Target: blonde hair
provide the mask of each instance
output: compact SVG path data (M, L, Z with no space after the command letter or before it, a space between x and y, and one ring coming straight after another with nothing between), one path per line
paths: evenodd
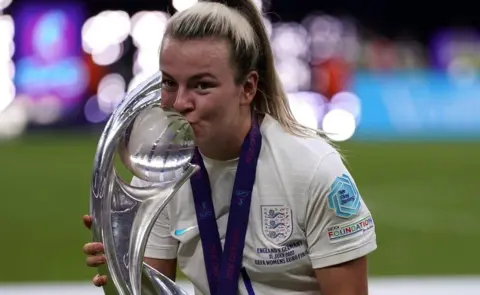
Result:
M273 53L261 13L251 0L228 0L222 3L215 1L200 1L188 9L174 14L167 24L165 36L181 40L185 40L212 37L217 38L226 38L231 43L231 54L232 62L237 71L236 83L243 83L248 73L253 70L257 71L259 75L258 88L257 93L252 102L252 107L259 112L268 114L278 121L285 130L293 135L306 136L324 135L320 130L309 128L300 124L294 117L289 105L288 99L275 69Z

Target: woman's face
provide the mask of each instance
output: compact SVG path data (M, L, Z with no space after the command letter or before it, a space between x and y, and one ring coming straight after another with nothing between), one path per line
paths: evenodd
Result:
M247 83L239 85L235 83L235 70L232 65L230 57L230 46L226 40L206 38L182 41L166 37L163 43L160 58L160 69L162 73L162 105L173 108L182 114L192 126L195 133L197 144L212 142L215 137L228 136L228 132L234 132L242 117L245 117L245 110L249 111L249 105L255 93L257 77L256 73L247 77ZM248 83L248 81L254 81L254 84Z

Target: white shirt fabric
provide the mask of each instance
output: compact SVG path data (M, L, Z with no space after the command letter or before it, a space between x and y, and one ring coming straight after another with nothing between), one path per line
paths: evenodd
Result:
M377 246L373 220L338 152L322 138L303 138L286 133L275 119L266 115L261 125L262 145L257 167L256 179L253 190L243 258L243 264L256 294L321 294L313 269L326 267L361 257L375 250ZM147 244L145 257L163 259L177 259L180 268L194 286L196 295L210 295L190 182L187 182L162 212L152 231ZM212 195L222 247L225 240L230 203L238 160L221 162L203 157L211 181ZM241 276L239 280L239 294L250 295ZM131 184L139 186L148 184L135 178Z

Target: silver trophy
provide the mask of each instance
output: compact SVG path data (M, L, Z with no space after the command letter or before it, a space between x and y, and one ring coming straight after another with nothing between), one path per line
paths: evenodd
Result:
M188 294L168 278L143 262L146 243L156 219L181 186L197 171L198 167L190 164L194 149L194 135L191 127L184 117L173 110L161 107L161 74L157 73L126 95L114 112L107 123L99 141L94 161L93 179L91 185L91 197L90 212L93 217L93 240L104 244L106 260L106 265L99 267L99 273L108 276L108 283L104 287L105 295L157 295L161 294L184 295ZM146 186L134 187L119 177L114 165L116 155L134 176L146 182Z

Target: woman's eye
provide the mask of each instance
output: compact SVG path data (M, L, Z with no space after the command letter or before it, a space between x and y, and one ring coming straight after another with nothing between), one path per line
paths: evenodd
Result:
M201 82L197 84L197 89L202 90L207 90L215 86L211 83L205 82Z
M167 87L172 87L174 86L174 82L170 80L163 80L161 83L162 87L169 88Z

